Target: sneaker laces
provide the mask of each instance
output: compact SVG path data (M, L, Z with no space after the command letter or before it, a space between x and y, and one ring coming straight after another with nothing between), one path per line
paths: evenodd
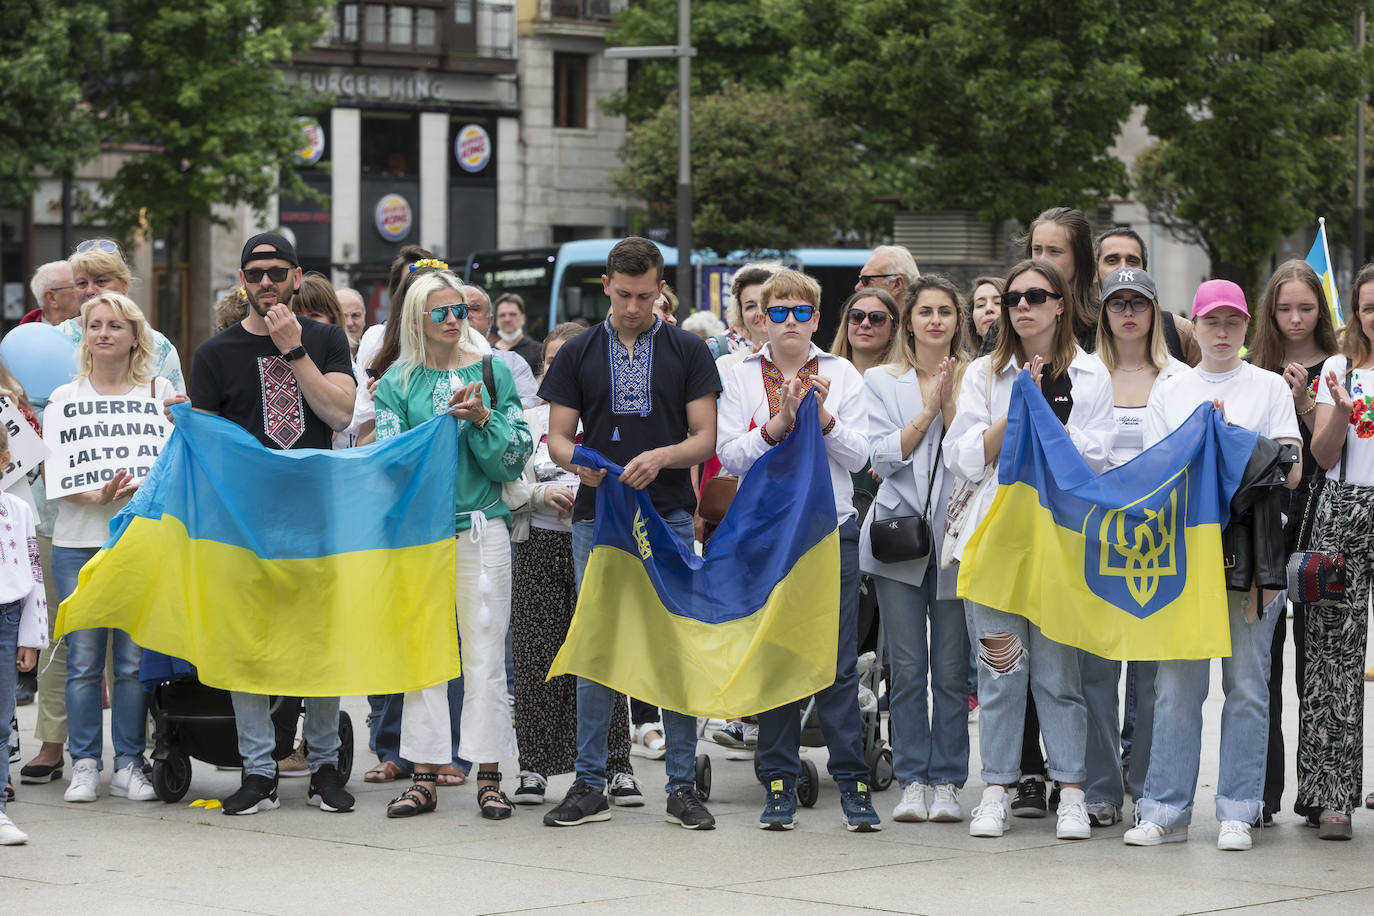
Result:
M694 813L699 812L706 813L704 804L694 788L689 787L679 790L678 794L681 800L684 814L689 812Z
M947 805L957 806L957 793L953 784L942 784L934 786L934 804L939 804L943 803Z
M521 771L518 778L518 791L531 788L541 791L545 789L547 785L545 778L532 771Z
M639 783L636 777L629 773L622 772L617 774L611 779L610 788L612 791L625 788L631 789L638 793L640 789Z

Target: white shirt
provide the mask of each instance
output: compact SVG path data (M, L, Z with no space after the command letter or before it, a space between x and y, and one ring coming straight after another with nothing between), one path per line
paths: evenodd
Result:
M868 441L868 422L866 396L862 377L849 361L826 353L812 343L807 358L818 361L817 374L828 377L832 382L823 406L836 420L834 428L824 437L838 523L855 517L851 474L862 469L867 461ZM749 429L751 420L760 428L771 419L769 401L764 387L762 359L771 357L771 344L766 344L759 352L746 356L723 380L723 390L718 404L717 455L725 469L743 480L754 463L772 447L762 437L761 429Z
M48 644L47 610L33 512L24 501L8 493L0 493L0 604L22 601L17 643L20 647L43 648ZM3 672L0 676L14 677L12 672Z
M1355 411L1359 411L1358 420L1347 425L1344 449L1345 477L1347 483L1363 486L1374 486L1374 369L1355 369L1348 390L1355 403ZM1327 372L1335 372L1340 384L1344 386L1348 362L1344 355L1336 355L1327 359L1322 368L1316 399L1319 404L1335 405L1327 383ZM1336 466L1326 470L1328 480L1340 480L1341 467L1339 461Z
M984 434L994 420L1008 414L1011 392L1019 369L1013 359L993 378L989 392L990 355L975 360L965 373L956 406L956 414L942 444L946 468L969 480L981 480L985 470ZM1066 428L1071 440L1089 467L1099 474L1109 466L1110 449L1116 435L1110 374L1102 363L1078 347L1068 369L1073 401ZM984 488L963 527L955 551L956 558L961 558L964 546L990 507L995 493L995 485Z
M1243 361L1237 368L1221 374L1209 373L1195 366L1156 385L1150 396L1145 425L1144 446L1148 448L1182 425L1199 405L1216 400L1224 401L1227 422L1269 438L1301 441L1291 390L1283 377Z
M1148 405L1128 407L1113 405L1117 429L1117 434L1112 447L1109 462L1111 467L1116 467L1124 464L1144 450L1144 422L1148 409ZM1164 366L1157 374L1151 388L1151 393L1165 380L1189 369L1189 365L1169 356ZM1100 362L1100 353L1094 355Z

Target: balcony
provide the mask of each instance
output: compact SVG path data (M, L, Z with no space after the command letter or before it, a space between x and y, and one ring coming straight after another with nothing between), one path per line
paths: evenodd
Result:
M624 4L613 4L612 0L541 0L541 18L611 22L613 6L623 7Z
M339 2L335 7L329 31L310 51L297 56L297 63L363 67L398 67L473 73L514 73L517 52L516 0L408 0L404 2Z
M603 39L611 24L614 14L624 9L627 5L628 0L525 0L520 4L522 20L521 26L527 33L573 37L586 37Z

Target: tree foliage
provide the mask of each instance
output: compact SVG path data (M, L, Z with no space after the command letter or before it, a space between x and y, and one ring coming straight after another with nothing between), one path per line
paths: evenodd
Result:
M824 118L817 118L805 104L775 92L753 91L728 83L719 93L692 99L691 160L694 199L693 232L696 244L723 253L738 249L786 249L812 244L833 244L836 234L855 223L857 152ZM623 169L612 177L623 190L648 202L652 222L665 227L675 226L678 143L678 109L674 99L629 132L623 152Z
M1316 207L1348 186L1352 167L1355 100L1364 91L1370 60L1352 47L1352 28L1360 2L1229 1L1201 6L1182 0L1153 0L1149 28L1141 35L1142 61L1152 79L1145 124L1159 142L1139 158L1135 172L1140 196L1160 219L1206 248L1215 271L1254 286L1279 240L1316 220Z

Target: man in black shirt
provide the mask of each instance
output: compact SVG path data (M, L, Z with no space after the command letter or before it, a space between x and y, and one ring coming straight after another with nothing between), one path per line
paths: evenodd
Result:
M242 250L240 279L251 305L244 319L202 344L194 355L190 389L192 407L230 419L252 433L269 449L331 448L333 432L346 428L352 417L355 387L347 338L342 328L298 318L288 308L289 303L303 277L293 245L277 233L264 233L251 237ZM232 692L240 753L244 760L242 786L222 804L226 815L250 814L277 807L277 770L273 757L275 733L266 696ZM307 800L325 811L349 811L354 803L337 768L339 698L305 698L305 733L311 777Z
M693 542L692 512L697 504L688 469L710 458L715 449L717 396L722 384L704 341L661 320L653 310L663 286L663 260L656 244L633 236L618 243L609 254L602 286L612 302L607 319L564 344L545 376L539 395L550 402L549 451L556 463L577 473L581 482L573 510L573 550L575 574L579 587L592 545L595 520L595 489L606 474L571 464L580 419L584 443L625 468L621 481L635 489L646 489L660 515L685 543ZM578 677L576 780L563 801L543 818L547 826L567 826L610 818L609 806L603 793L612 692L605 686ZM667 819L688 829L711 829L715 823L695 789L696 718L665 709L663 715L667 745Z

